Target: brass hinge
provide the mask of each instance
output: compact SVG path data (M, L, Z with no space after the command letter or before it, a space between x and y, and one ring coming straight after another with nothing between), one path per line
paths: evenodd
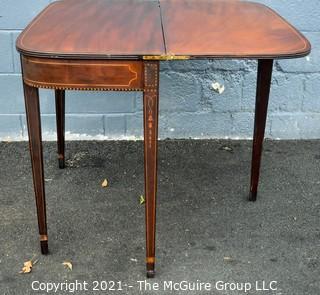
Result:
M182 55L167 54L165 55L149 55L143 56L143 59L146 60L186 60L190 59L190 56Z

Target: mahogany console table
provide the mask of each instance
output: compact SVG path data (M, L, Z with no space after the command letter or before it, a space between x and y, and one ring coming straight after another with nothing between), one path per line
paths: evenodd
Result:
M51 4L38 15L20 35L16 45L21 57L26 111L35 195L37 210L41 249L42 254L48 254L48 243L40 114L38 88L50 88L55 90L59 167L64 169L65 163L64 149L65 111L65 90L142 91L144 108L144 142L146 217L146 254L147 276L152 278L155 273L155 240L157 172L158 107L159 103L159 61L166 60L209 59L217 58L258 59L258 71L250 194L249 201L256 201L260 166L273 64L274 59L303 57L310 53L311 47L307 39L274 11L262 4L233 0L64 0Z

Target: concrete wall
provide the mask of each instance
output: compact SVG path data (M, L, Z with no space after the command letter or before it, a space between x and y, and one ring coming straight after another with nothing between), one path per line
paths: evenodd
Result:
M257 63L253 61L218 60L214 61L161 62L160 138L252 138ZM320 0L258 0L273 8L290 21L312 41L313 51L309 57L295 60L276 61L266 134L270 138L292 139L311 138L320 138ZM140 93L76 92L67 92L66 108L67 114L66 129L68 139L113 138L113 139L142 137L142 97ZM19 57L15 50L15 39L30 20L50 2L49 0L0 0L0 140L21 140L27 138L20 70ZM55 139L55 125L53 91L41 91L41 103L43 131L43 139ZM211 84L216 80L225 86L225 92L220 95L213 91Z

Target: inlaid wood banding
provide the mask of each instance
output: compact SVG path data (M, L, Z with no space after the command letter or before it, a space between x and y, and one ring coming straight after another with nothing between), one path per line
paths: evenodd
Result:
M103 60L99 61L85 60L68 60L56 59L38 58L22 56L22 64L24 76L24 82L29 85L35 87L61 89L97 90L143 90L142 75L142 63L139 61L109 61Z

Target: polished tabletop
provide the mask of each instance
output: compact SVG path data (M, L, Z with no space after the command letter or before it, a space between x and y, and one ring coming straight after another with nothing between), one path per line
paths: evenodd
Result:
M52 3L41 13L34 20L23 32L17 40L17 49L27 55L61 58L97 58L101 59L120 58L140 59L146 56L154 56L155 60L163 56L195 58L287 58L305 56L310 52L311 46L307 39L297 30L274 11L261 4L237 0L80 0L63 0Z

